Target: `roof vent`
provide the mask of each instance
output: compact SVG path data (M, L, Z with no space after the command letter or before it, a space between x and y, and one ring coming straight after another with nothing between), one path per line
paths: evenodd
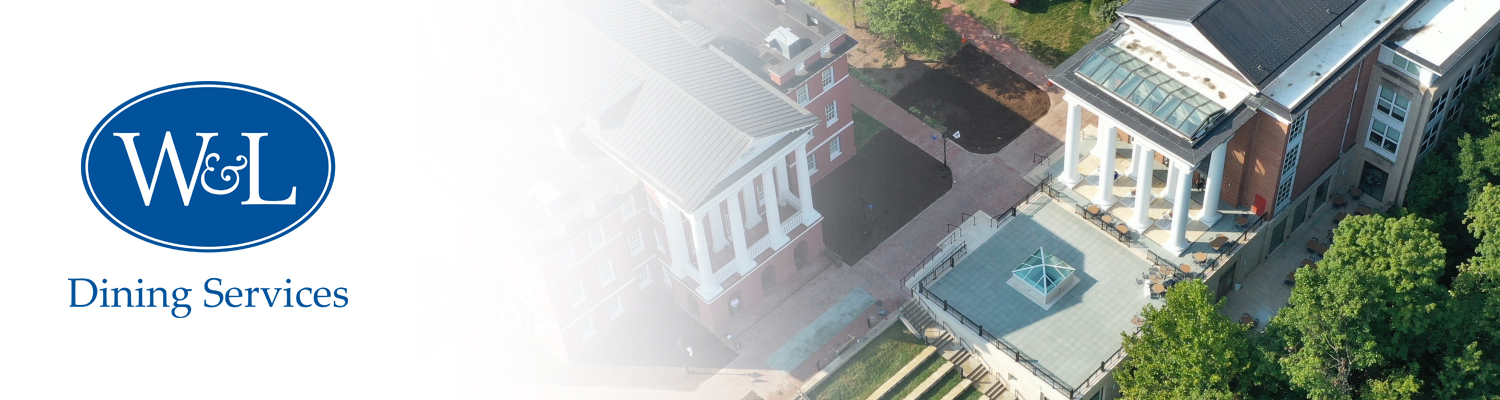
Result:
M794 57L811 45L811 40L797 37L789 28L782 26L772 31L770 35L765 38L767 45L789 59Z

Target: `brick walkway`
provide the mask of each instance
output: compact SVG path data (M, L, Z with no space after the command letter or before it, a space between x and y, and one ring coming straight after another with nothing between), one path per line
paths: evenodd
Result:
M1020 202L1033 186L1022 178L1042 163L1050 164L1050 156L1060 149L1066 112L1060 90L1046 86L1045 73L1051 70L1003 38L998 38L979 23L945 1L950 13L945 20L964 38L1049 93L1052 104L1048 114L997 154L971 154L955 144L948 144L948 161L956 180L951 190L851 267L827 269L779 305L770 314L750 328L736 334L741 355L693 393L650 391L616 394L621 398L741 399L752 390L762 397L771 400L796 398L796 388L834 357L831 350L852 336L861 337L870 331L865 319L875 317L879 309L894 312L911 295L899 282L947 233L947 224L959 224L963 214L981 210L995 215ZM764 360L857 286L884 304L871 307L793 371L771 370ZM941 161L944 142L931 139L937 133L906 111L862 84L852 87L853 104Z

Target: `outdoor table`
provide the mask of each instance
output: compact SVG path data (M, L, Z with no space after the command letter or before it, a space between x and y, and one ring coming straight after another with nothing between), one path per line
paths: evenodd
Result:
M1139 316L1134 316L1131 321L1133 325L1137 327L1141 327L1144 323L1144 319Z
M1110 214L1107 214L1100 216L1100 220L1105 224L1110 224L1113 222L1113 218Z
M1320 243L1314 239L1310 239L1306 245L1309 250L1319 255L1323 255L1327 250L1328 248Z
M1159 275L1152 275L1149 281L1153 284L1157 284L1162 283L1163 278Z
M1340 195L1336 195L1332 197L1332 202L1335 207L1342 207L1346 204L1346 200Z
M1237 216L1234 220L1237 229L1241 229L1245 228L1248 224L1248 218L1244 216Z
M1309 259L1304 259L1302 263L1302 267L1307 267L1311 269L1315 269L1317 268L1316 264L1313 260Z
M1179 266L1180 272L1186 274L1190 274L1192 271L1191 266L1187 264L1182 264Z
M1363 205L1361 205L1356 208L1356 214L1359 215L1368 215L1372 213L1370 209Z
M1356 200L1358 200L1362 195L1363 194L1362 190L1356 187L1352 187L1350 191L1351 197Z
M1340 222L1345 218L1347 217L1347 213L1340 212L1335 214L1334 219L1336 222Z
M1153 293L1158 294L1164 293L1166 289L1164 285L1160 283L1156 283L1151 286L1151 288Z
M1228 241L1227 237L1221 234L1217 236L1214 240L1210 242L1211 247L1216 251L1220 251Z
M1100 208L1096 205L1091 205L1086 209L1089 214L1097 216L1100 212Z
M1287 273L1285 280L1289 282L1295 282L1295 271L1294 271Z
M1248 313L1244 313L1246 314L1243 314L1240 320L1241 324L1246 325L1251 325L1255 323L1255 321L1253 317L1251 317Z
M1129 233L1129 229L1127 226L1123 225L1116 225L1115 227L1118 232L1123 235L1128 235Z
M1193 255L1195 261L1200 264L1206 263L1208 258L1206 253L1202 252L1198 252Z

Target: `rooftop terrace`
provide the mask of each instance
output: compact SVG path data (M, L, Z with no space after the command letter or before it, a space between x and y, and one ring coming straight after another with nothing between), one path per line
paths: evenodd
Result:
M1150 266L1143 258L1072 213L1066 206L1043 196L1041 200L1026 207L937 281L927 286L927 291L946 301L949 306L983 327L985 333L1004 340L1071 386L1081 386L1100 366L1100 362L1110 359L1121 346L1121 332L1135 331L1131 321L1146 304L1160 301L1149 299L1140 281ZM1013 275L1013 270L1031 257L1041 247L1073 267L1078 281L1049 307L1043 308L1007 282Z

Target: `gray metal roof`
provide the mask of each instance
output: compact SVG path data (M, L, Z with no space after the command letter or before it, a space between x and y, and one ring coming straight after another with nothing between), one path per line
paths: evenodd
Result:
M1119 10L1121 14L1160 18L1190 23L1245 76L1262 89L1307 48L1361 4L1365 0L1190 0L1185 2L1178 0L1135 0Z
M1160 147L1156 150L1166 152L1178 158L1188 160L1196 165L1206 160L1214 148L1230 139L1235 131L1252 117L1265 100L1259 96L1251 97L1237 107L1218 119L1216 123L1196 140L1190 140L1163 126L1137 108L1085 78L1075 73L1082 62L1092 55L1095 49L1108 44L1126 30L1129 26L1119 23L1094 39L1048 74L1047 79L1088 103L1132 133L1141 135Z
M695 46L689 41L697 35L685 35L663 14L637 1L559 0L548 5L522 34L508 40L511 52L527 55L526 62L511 66L513 77L549 104L577 111L582 118L598 119L607 112L624 115L617 127L597 123L595 134L603 150L684 207L692 209L713 197L721 180L735 180L740 170L730 170L760 138L784 145L787 141L775 136L803 133L821 120L797 106L710 49Z

